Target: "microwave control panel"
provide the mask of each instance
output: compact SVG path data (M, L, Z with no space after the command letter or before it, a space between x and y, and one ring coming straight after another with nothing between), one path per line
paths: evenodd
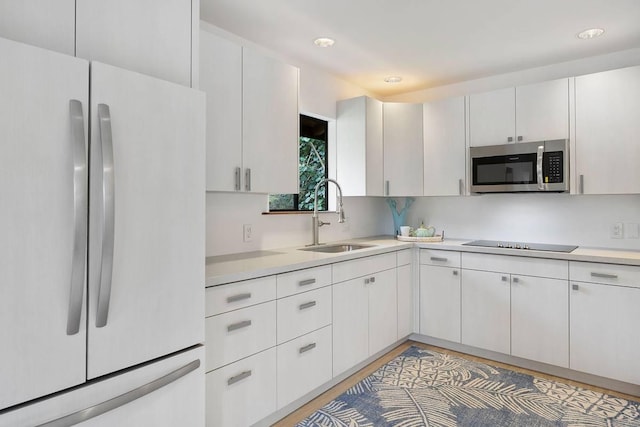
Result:
M548 152L544 153L543 160L544 183L563 183L563 151L557 151L555 152Z

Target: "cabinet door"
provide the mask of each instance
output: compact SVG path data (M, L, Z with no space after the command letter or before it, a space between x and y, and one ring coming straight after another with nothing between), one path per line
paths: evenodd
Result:
M74 56L75 50L75 0L23 0L19 1L11 0L0 0L0 37L6 38Z
M205 98L203 93L182 86L99 63L93 62L91 66L91 194L98 196L90 198L89 305L88 377L92 378L159 357L204 341L204 185L205 127L204 118ZM110 122L113 152L113 210L102 202L103 181L108 184L109 174L103 174L102 149L108 150L109 143L101 138L100 127ZM106 325L102 327L97 323L99 290L102 286L100 271L104 269L112 273ZM113 233L103 235L102 220L109 211L113 212ZM102 258L103 240L108 243L111 234L113 239L112 267L109 271L108 252ZM99 126L99 103L109 106L110 120L104 118Z
M516 87L516 142L528 142L548 140L569 139L569 80L565 78L551 81Z
M206 136L207 142L206 157L207 161L206 180L206 190L211 191L237 191L242 189L241 184L243 177L241 172L242 164L242 50L241 46L205 31L200 31L200 89L207 94L206 123Z
M511 279L511 355L568 368L569 356L569 322L568 282L564 280L542 278L527 276L513 275Z
M400 339L406 337L412 333L413 333L413 302L412 269L412 265L403 265L397 268L397 297L398 323L397 338Z
M369 312L368 293L364 277L351 280L333 285L333 299L332 303L333 311L333 376L340 374L368 357Z
M465 138L465 97L458 97L424 104L424 195L431 196L461 195L465 194L465 161L466 157Z
M369 313L368 331L369 339L369 348L368 355L370 356L382 350L386 347L396 342L398 338L397 321L397 301L396 278L396 269L390 269L370 276L370 281L366 286L368 287Z
M462 270L462 326L461 343L506 354L510 354L510 279L508 274L469 270Z
M460 343L461 326L461 295L460 272L459 268L454 268L425 265L420 265L420 333L426 335L454 342Z
M578 182L583 176L583 194L623 194L640 193L640 170L637 166L640 161L640 151L637 145L637 139L640 132L640 96L640 67L632 67L576 77L576 171Z
M298 107L298 69L275 59L267 57L251 49L243 48L243 164L245 177L249 178L245 183L245 190L258 193L298 193L298 126L299 122Z
M112 0L108 1L96 0L76 1L76 55L86 59L99 61L187 86L191 85L192 10L199 4L188 0L164 0L160 2L152 0Z
M82 60L0 38L0 91L4 101L0 105L0 189L2 204L0 211L0 278L0 341L2 345L0 371L0 409L81 383L85 380L86 323L83 315L72 322L72 310L80 315L85 310L69 301L72 271L80 273L76 285L86 295L84 254L80 253L74 266L74 236L83 244L77 248L85 248L81 230L75 227L86 221L86 205L78 214L78 224L74 220L75 190L83 192L85 201L88 183L86 173L86 140L88 105L88 64ZM74 99L81 102L84 116L80 121L81 129L74 140L71 130L75 122L70 111L70 101ZM74 150L78 146L85 152L80 158L84 163L85 177L74 185ZM68 324L79 326L78 332L67 335Z
M570 294L570 369L577 370L634 384L640 384L640 367L638 363L640 356L640 342L637 338L637 326L640 322L640 288L635 288L576 282L572 282Z
M513 87L490 92L475 94L469 96L469 122L470 146L481 146L503 144L510 142L514 142L516 116L515 115L515 91Z
M383 132L385 196L423 196L423 117L422 104L384 103L383 108Z

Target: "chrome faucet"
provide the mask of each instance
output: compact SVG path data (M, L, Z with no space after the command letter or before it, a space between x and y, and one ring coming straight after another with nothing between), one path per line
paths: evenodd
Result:
M310 246L315 246L319 245L319 228L324 225L328 225L331 223L321 221L318 216L317 196L319 187L325 183L331 182L335 184L337 188L338 192L338 204L336 213L339 215L338 223L344 223L345 219L343 207L342 192L341 188L337 181L329 178L325 178L318 183L315 188L314 193L314 209L312 217L312 226L313 242Z

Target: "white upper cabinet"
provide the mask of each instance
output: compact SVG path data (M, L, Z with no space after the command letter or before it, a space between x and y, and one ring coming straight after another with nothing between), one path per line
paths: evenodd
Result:
M638 137L640 130L640 67L632 67L576 77L575 81L576 101L576 126L575 141L576 177L578 185L578 192L585 194L623 194L640 193L640 169L637 165L640 161L640 150L638 146Z
M383 102L371 98L362 96L337 102L337 179L340 184L345 196L383 196Z
M465 97L456 97L424 104L424 196L461 195L465 194L465 161L466 157L465 136Z
M236 191L260 193L298 193L298 136L299 132L298 93L298 69L294 67L232 42L206 31L202 31L200 47L200 88L207 93L207 182L206 187L208 191Z
M243 48L243 96L242 100L243 112L243 162L245 182L244 190L259 193L298 193L298 139L299 131L298 94L298 69L294 67L264 55L252 49Z
M383 103L383 157L384 183L385 187L384 196L423 196L423 104L393 103Z
M23 0L19 1L11 0L0 0L0 36L5 38L71 55L75 55L75 0Z
M200 31L200 89L207 93L206 124L207 155L206 188L210 191L241 191L242 151L242 46L206 31Z
M568 139L569 135L569 79L556 80L498 90L469 96L469 124L470 146L478 146L502 144L514 142L528 142L545 140Z

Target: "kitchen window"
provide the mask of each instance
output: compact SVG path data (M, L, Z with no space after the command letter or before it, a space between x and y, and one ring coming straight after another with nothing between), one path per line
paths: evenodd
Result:
M269 196L269 212L298 211L313 211L313 205L314 189L319 182L328 177L328 121L300 114L299 159L299 180L300 190L298 194L273 194ZM318 190L318 210L328 210L327 184L325 182Z

